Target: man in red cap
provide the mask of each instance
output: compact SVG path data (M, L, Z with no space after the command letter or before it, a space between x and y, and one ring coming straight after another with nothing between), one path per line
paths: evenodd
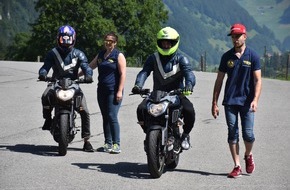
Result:
M246 41L247 37L246 32L246 27L239 23L232 25L228 36L231 36L232 42L234 47L222 55L218 72L213 91L212 108L212 114L215 119L219 115L218 100L225 75L227 73L227 78L222 105L224 106L226 120L228 128L228 141L230 150L234 163L234 168L231 173L229 173L228 177L235 178L241 176L242 173L239 155L239 135L238 116L240 116L242 131L242 136L245 146L245 152L244 156L246 168L246 172L249 174L253 172L255 168L252 151L255 138L253 131L254 123L254 114L257 110L258 101L260 96L262 83L261 78L261 66L259 61L259 57L253 50L246 46Z
M246 27L243 25L238 23L233 25L232 25L230 33L229 32L228 36L232 36L232 35L236 34L240 35L238 34L246 34Z

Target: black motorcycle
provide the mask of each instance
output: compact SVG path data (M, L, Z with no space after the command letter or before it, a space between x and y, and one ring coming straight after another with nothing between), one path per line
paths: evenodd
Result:
M75 120L77 116L76 110L80 107L83 95L80 88L79 84L83 83L87 83L84 79L72 80L68 78L64 78L59 80L54 79L48 76L45 81L50 83L47 85L54 85L54 95L50 101L54 108L54 113L52 125L50 131L54 139L58 144L58 151L60 156L64 156L67 154L67 150L68 144L72 142L75 136L79 130L79 127L75 125Z
M148 167L150 174L153 178L159 178L163 173L165 167L169 169L173 169L177 167L179 160L179 156L182 151L181 144L181 129L183 125L182 107L180 103L180 99L178 95L181 93L181 90L175 90L170 92L158 91L154 91L150 92L150 89L141 89L140 92L141 97L145 98L146 104L146 111L144 114L144 123L138 123L143 125L146 132L146 138L144 142L144 148L147 155L147 159Z

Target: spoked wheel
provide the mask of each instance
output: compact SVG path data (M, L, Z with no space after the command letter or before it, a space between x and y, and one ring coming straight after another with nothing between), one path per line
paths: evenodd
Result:
M159 178L163 173L164 168L165 164L165 157L162 153L162 146L161 137L162 135L160 130L153 130L148 132L147 141L148 147L147 156L148 168L150 173L153 178Z
M61 114L60 117L59 126L60 130L59 145L59 155L61 156L65 156L67 153L68 142L69 140L68 136L69 122L69 114Z

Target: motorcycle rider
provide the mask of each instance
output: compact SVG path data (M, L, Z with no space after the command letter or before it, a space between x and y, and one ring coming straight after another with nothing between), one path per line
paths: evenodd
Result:
M57 79L68 78L74 80L78 78L78 71L80 67L85 75L85 81L89 83L93 82L92 75L93 77L93 70L89 67L87 57L83 52L78 49L74 48L76 40L76 33L73 27L68 25L64 25L59 28L57 34L57 46L48 52L45 58L43 66L39 70L39 75L38 79L42 81L46 81L47 75L52 67L53 73L51 77ZM90 118L89 111L86 104L85 96L83 94L81 105L78 111L81 115L82 131L81 135L84 140L83 150L89 152L93 152L93 147L89 141L90 135ZM53 108L51 101L53 101L54 95L54 85L50 83L42 95L43 117L45 120L42 130L50 130L52 123L51 112Z
M180 40L180 36L176 30L170 27L165 27L160 30L157 34L157 52L156 52L148 57L142 69L138 74L135 81L135 85L132 89L132 94L138 94L142 88L148 76L153 72L153 90L160 90L169 92L169 91L177 89L183 89L184 94L188 94L192 92L195 85L195 76L193 72L192 67L187 57L178 52L177 52ZM190 139L189 134L194 126L195 118L195 111L193 105L186 96L183 94L179 96L183 107L184 124L183 128L182 141L181 145L184 150L188 150L190 147ZM146 134L146 130L143 125L144 121L143 117L143 113L146 108L146 100L144 99L139 105L137 109L137 115L139 123L143 129ZM185 86L183 81L185 80Z

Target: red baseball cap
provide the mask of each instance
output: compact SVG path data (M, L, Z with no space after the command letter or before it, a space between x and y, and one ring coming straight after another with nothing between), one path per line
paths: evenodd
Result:
M230 33L226 36L231 36L233 34L246 34L246 27L243 25L239 23L235 23L237 24L232 25L230 31Z

